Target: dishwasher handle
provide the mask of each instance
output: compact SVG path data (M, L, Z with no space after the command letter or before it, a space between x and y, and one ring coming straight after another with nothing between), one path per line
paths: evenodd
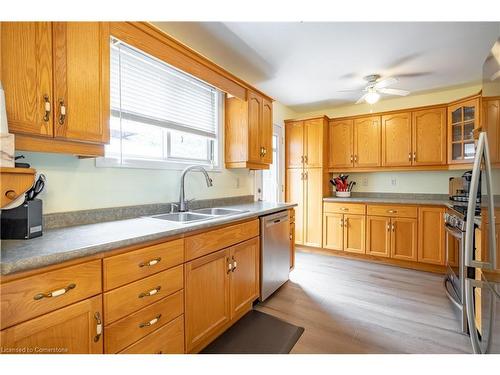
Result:
M272 226L289 221L289 217L288 212L280 216L274 216L267 218L265 218L265 226L268 227Z

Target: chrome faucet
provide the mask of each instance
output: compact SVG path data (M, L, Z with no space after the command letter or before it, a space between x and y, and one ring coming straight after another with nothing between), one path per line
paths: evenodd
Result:
M187 203L188 203L185 198L185 191L184 186L185 176L189 171L196 170L200 171L204 174L206 181L207 187L211 187L212 185L212 180L205 169L201 166L199 166L193 165L195 166L190 166L184 169L181 175L180 193L179 206L179 212L186 212L188 209Z

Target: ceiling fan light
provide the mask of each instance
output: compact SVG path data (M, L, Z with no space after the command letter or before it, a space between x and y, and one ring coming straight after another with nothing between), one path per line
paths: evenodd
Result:
M369 104L375 104L380 98L380 94L379 94L376 92L368 92L365 97L365 101Z

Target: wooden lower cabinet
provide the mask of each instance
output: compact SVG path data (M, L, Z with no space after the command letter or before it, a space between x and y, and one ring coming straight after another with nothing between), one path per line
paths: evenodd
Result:
M445 265L445 245L444 218L445 209L438 207L420 207L418 217L418 261L421 262L441 265Z
M322 226L323 188L323 169L319 168L310 168L304 170L305 185L304 202L304 246L321 247L322 245Z
M391 258L405 260L417 261L417 220L412 218L391 218L391 228L392 232L391 245Z
M344 250L344 237L343 218L343 214L331 213L325 213L323 217L323 247L328 249L337 250Z
M103 335L98 333L102 326L102 299L100 295L60 309L1 331L1 344L3 352L39 354L43 353L52 354L60 353L71 354L98 354L103 352Z
M391 219L387 217L371 216L367 216L366 221L367 228L366 249L366 254L371 255L385 257L390 257L391 231Z
M365 253L365 216L363 215L340 214L334 213L325 213L323 217L323 246L328 249L338 250L356 253Z
M294 213L295 221L295 243L300 245L304 244L304 238L303 234L304 228L304 183L303 178L304 174L303 169L287 169L286 174L286 201L297 203L297 206L294 207L295 215Z
M258 296L259 274L259 237L255 237L232 247L210 254L185 264L185 303L186 351L190 353L198 352L228 327L234 321L251 309L252 303Z

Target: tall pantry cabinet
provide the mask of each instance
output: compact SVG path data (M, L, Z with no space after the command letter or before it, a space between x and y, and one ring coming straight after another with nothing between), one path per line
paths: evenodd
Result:
M285 150L286 178L286 201L299 204L295 209L295 243L315 247L322 247L322 198L328 194L328 172L327 168L328 158L328 148L327 144L328 136L328 120L326 116L296 121L292 120L285 121L285 133L286 145Z

